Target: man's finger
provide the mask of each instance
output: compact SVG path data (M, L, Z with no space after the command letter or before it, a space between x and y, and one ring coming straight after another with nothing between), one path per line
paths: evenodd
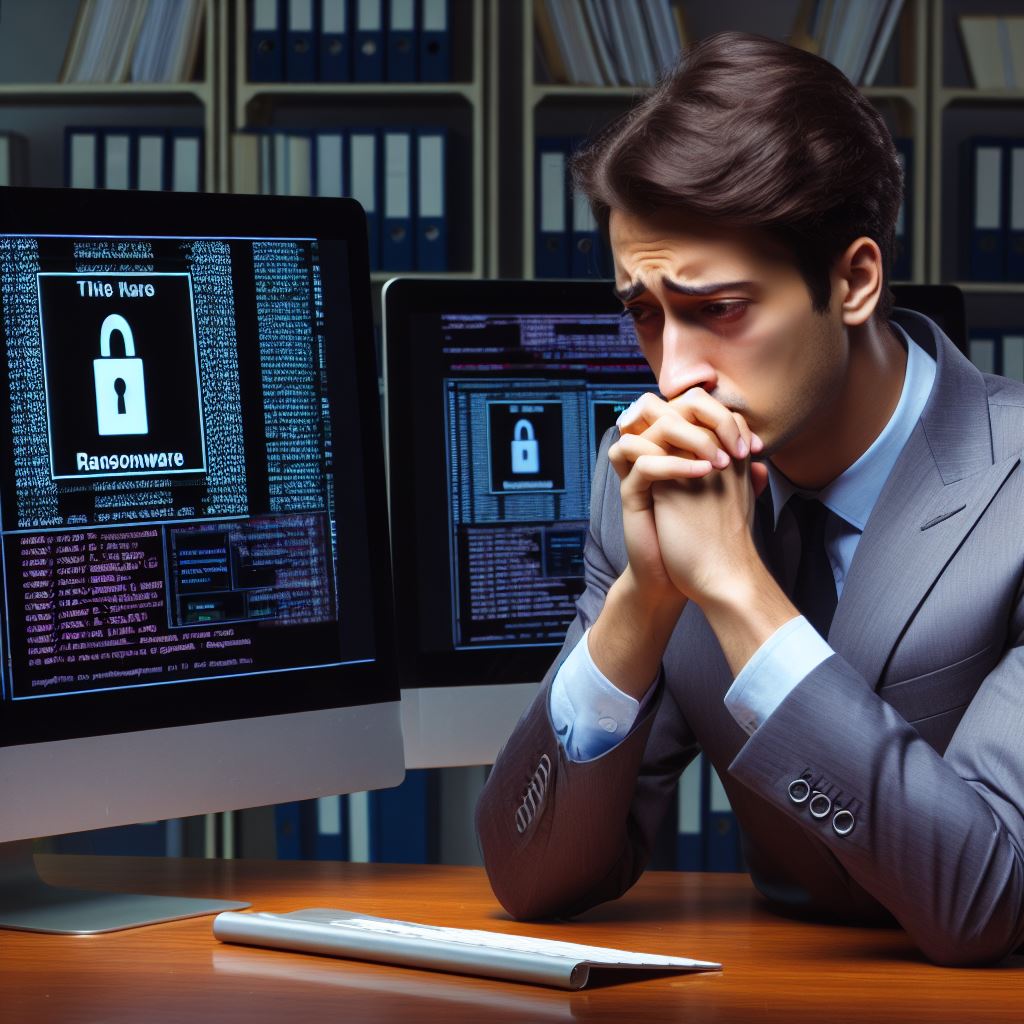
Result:
M680 474L689 478L706 475L712 468L712 463L688 449L680 450L673 448L667 453L663 447L644 437L628 434L620 437L618 441L610 447L608 454L610 463L621 480L625 479L632 471L639 459L668 459L675 470L670 469L667 476L658 478L679 478Z

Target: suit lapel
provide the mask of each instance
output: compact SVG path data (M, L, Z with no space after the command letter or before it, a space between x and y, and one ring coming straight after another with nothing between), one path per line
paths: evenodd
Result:
M914 339L938 359L936 379L926 409L881 492L856 550L828 637L831 646L876 687L893 649L916 610L1020 460L1018 455L994 465L985 379L929 321L919 315L900 310L894 316Z

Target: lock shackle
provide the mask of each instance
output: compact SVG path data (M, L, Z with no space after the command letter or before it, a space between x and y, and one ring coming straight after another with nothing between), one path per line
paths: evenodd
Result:
M104 320L101 326L100 337L100 347L101 357L107 358L111 357L111 337L114 330L120 331L122 337L126 358L135 358L135 352L133 332L127 320L119 314L110 314Z
M527 440L535 440L536 438L534 427L531 421L524 419L520 419L514 424L513 435L514 439L518 441ZM520 437L520 431L524 433Z

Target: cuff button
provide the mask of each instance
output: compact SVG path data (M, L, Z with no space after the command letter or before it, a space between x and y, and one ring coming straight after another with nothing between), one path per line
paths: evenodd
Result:
M792 802L796 804L802 804L807 800L811 792L810 786L806 779L800 778L791 782L788 788L789 796Z
M831 810L832 806L831 800L824 794L819 791L815 791L811 797L809 804L809 809L812 816L817 819L822 819L826 817Z
M855 819L852 813L848 810L843 809L838 811L833 818L832 824L835 832L841 836L846 836L853 830L855 823Z

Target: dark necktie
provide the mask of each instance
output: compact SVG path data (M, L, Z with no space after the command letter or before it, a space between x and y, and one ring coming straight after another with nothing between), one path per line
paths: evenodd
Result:
M787 503L795 518L800 536L800 559L792 599L797 608L822 636L826 638L836 609L837 597L834 577L825 546L825 526L829 511L818 499L806 499L795 493Z

